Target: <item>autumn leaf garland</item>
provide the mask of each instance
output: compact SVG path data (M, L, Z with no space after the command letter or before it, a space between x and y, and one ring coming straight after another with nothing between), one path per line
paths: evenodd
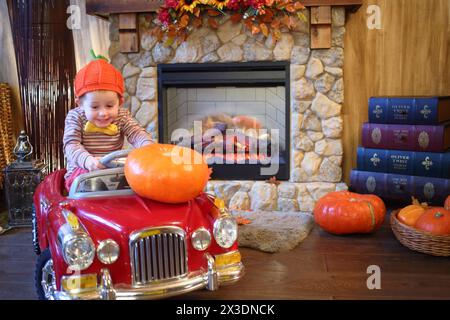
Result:
M220 18L229 14L231 22L236 23L242 22L247 29L254 35L261 33L266 37L272 35L275 40L281 39L281 29L286 28L290 30L294 28L298 22L298 19L307 20L301 11L305 8L300 1L292 0L166 0L164 4L158 12L158 27L153 29L153 33L157 38L159 42L165 41L165 45L171 45L176 38L180 41L185 41L188 36L194 29L202 27L204 23L203 16L207 16L206 22L210 28L217 29L220 25Z

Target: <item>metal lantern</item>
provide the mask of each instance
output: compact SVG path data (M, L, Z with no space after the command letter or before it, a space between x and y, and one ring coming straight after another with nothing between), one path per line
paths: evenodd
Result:
M14 227L27 226L31 226L32 216L32 211L33 195L36 187L42 180L45 174L45 170L46 166L41 162L37 160L32 161L30 160L33 148L25 131L21 131L13 152L18 159L6 167L5 172L5 193L8 206L9 216L9 226Z

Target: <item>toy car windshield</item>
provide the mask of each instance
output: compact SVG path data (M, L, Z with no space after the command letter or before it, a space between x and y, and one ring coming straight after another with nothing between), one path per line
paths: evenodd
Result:
M123 167L120 168L106 169L83 174L76 178L70 189L69 198L99 197L103 196L120 195L129 195L134 193L129 186L125 176Z

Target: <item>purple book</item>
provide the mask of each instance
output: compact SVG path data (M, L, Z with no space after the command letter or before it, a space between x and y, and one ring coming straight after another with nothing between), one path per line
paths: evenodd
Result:
M362 130L362 145L367 148L389 149L414 151L443 152L450 148L450 121L441 125L430 126L426 125L406 125L386 124L364 123Z
M450 180L430 177L425 177L404 175L390 174L374 172L351 170L351 190L358 193L369 194L374 194L387 199L393 199L409 201L412 195L422 201L441 206L450 192Z

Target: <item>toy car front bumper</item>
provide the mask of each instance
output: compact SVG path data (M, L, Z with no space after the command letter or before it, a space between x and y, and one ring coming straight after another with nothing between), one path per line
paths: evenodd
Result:
M55 293L55 299L68 300L80 299L85 300L94 299L117 300L144 300L165 298L205 288L212 291L217 290L219 286L233 283L239 280L244 274L244 267L241 262L216 269L214 258L207 256L208 264L208 270L189 273L186 277L161 281L140 287L135 287L120 285L114 286L110 275L108 269L102 269L100 286L96 290L76 293L70 293L59 291Z

